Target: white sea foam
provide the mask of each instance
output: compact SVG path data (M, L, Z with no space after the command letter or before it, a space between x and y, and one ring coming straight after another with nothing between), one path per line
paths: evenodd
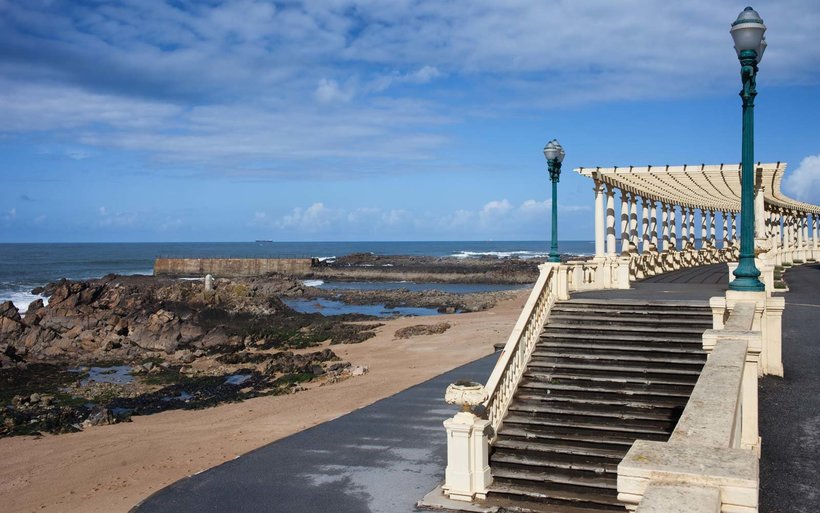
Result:
M330 263L335 261L337 257L335 256L326 256L324 257L317 257L316 259L320 262L326 262Z
M176 279L184 281L204 281L205 278L203 277L181 277Z
M303 280L302 283L303 285L311 287L318 287L324 284L324 280Z
M541 258L546 258L549 254L543 252L525 251L490 251L484 252L464 251L460 251L453 254L450 256L457 258L474 258L486 256L494 256L498 258L507 258L516 257L524 259Z
M32 294L27 291L4 291L0 293L0 302L11 300L20 313L22 314L26 312L30 303L37 299L42 299L44 304L48 304L48 298L44 296Z

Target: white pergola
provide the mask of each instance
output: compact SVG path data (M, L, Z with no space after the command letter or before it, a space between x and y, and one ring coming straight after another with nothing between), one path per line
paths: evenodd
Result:
M737 250L737 216L740 212L741 164L696 165L671 166L580 167L574 171L595 181L595 224L596 258L613 257L619 254L703 249L708 250L718 247L715 235L716 214L720 213L723 226L722 251ZM792 199L782 193L780 186L786 167L786 162L756 164L755 210L756 214L756 240L767 240L760 246L793 248L798 251L793 258L802 258L799 251L820 229L820 207ZM615 191L621 191L620 228L621 248L618 252L616 238ZM695 213L700 210L700 248L696 248Z

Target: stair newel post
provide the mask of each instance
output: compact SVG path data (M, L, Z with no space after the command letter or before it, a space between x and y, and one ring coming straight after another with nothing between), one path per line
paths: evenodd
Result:
M446 403L459 405L462 410L452 418L444 421L448 443L448 464L445 471L445 483L442 489L451 499L465 501L485 498L492 479L489 464L488 420L479 418L471 409L487 400L486 391L482 385L474 382L461 381L448 386L445 396Z

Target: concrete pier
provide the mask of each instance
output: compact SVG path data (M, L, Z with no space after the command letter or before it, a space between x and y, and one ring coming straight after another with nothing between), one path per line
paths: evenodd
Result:
M165 258L156 258L154 265L154 276L202 276L210 274L216 277L243 277L258 276L273 272L296 273L307 273L315 263L315 259L304 258Z

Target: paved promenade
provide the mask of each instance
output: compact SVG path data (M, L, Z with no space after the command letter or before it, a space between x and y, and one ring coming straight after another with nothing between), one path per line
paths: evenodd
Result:
M805 264L786 271L785 278L790 291L785 294L786 306L783 317L783 354L784 378L766 377L761 380L760 395L760 431L762 439L760 513L816 513L820 508L820 264Z
M272 513L276 512L401 513L416 511L414 504L443 479L446 455L443 420L456 412L442 401L446 385L462 378L485 382L495 362L494 354L349 414L268 445L225 464L180 481L154 494L133 510L140 513L161 512L191 513L235 511ZM783 318L785 379L769 377L762 380L760 401L763 448L761 463L761 513L815 513L820 505L820 393L820 346L817 342L820 331L820 265L807 265L789 270L785 278L792 291L786 295L787 307ZM702 301L725 292L727 280L725 263L674 272L637 283L632 290L573 294L574 298L618 298Z
M280 513L407 513L415 511L415 503L443 480L446 461L446 440L442 422L457 411L443 401L446 386L459 379L470 379L485 382L497 358L491 355L344 416L273 443L220 466L180 481L156 493L134 510L143 513L203 513L207 512Z

